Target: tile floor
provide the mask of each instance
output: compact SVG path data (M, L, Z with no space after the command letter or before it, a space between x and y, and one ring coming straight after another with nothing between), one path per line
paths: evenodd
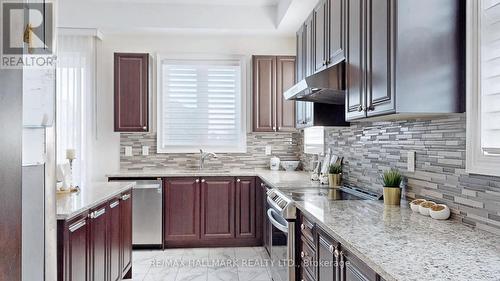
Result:
M168 249L164 251L158 250L133 250L133 281L272 281L266 263L270 262L264 248L260 247L244 247L240 248L205 248L183 249Z

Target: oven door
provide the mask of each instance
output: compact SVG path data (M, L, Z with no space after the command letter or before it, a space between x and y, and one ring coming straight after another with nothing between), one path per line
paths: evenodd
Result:
M269 208L267 211L267 216L270 223L269 224L271 229L269 231L271 237L269 242L270 246L270 255L272 262L271 267L271 271L272 277L274 281L289 281L289 261L288 255L289 247L289 224L274 208Z

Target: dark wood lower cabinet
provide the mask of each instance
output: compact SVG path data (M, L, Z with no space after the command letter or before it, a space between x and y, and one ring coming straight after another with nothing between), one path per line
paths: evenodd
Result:
M120 241L121 245L120 250L120 260L121 276L123 279L127 278L127 279L131 278L132 258L132 199L132 192L131 190L122 194L120 198L120 226L121 234Z
M235 235L235 223L234 192L235 186L233 177L228 178L223 177L221 178L206 178L201 179L201 239L224 239L233 238Z
M107 252L108 212L107 202L106 204L98 207L92 210L90 214L90 275L92 281L107 281L106 271L107 267L107 262L106 258Z
M340 254L340 263L343 267L341 265L342 277L341 281L376 281L380 280L380 278L375 271L374 271L359 259L348 251L344 249Z
M109 273L110 281L115 281L120 280L122 275L121 260L121 242L120 238L122 234L121 235L120 210L120 198L112 199L109 204L109 232L108 241Z
M262 192L255 185L256 181L254 177L244 177L240 178L228 177L205 177L201 178L164 178L164 244L165 248L180 247L204 247L227 246L257 246L262 244L262 214L263 204L261 200Z
M58 221L58 266L57 275L59 281L84 281L89 280L88 275L88 244L89 240L88 233L89 232L88 213L86 212L68 221Z
M296 240L298 253L297 258L299 260L298 275L297 280L304 281L383 281L380 276L357 257L347 250L343 248L340 243L308 219L300 212L297 219L301 227L297 231L297 238ZM313 238L314 243L311 242Z
M125 278L131 278L132 236L131 190L75 217L68 220L58 220L57 227L57 281L116 281Z
M164 188L164 237L166 246L180 246L185 243L186 247L192 241L196 241L200 239L200 189L199 178L167 178L163 180Z
M323 280L340 281L340 268L338 267L339 251L339 243L319 229L315 232L317 233L316 240L317 245L318 267L318 280Z

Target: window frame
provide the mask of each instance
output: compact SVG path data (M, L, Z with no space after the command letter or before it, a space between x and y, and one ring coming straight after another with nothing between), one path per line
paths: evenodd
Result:
M466 78L467 90L467 96L466 100L467 104L466 117L467 121L466 128L466 172L476 174L480 174L494 176L500 176L500 156L484 154L481 145L481 79L480 74L481 43L480 31L479 33L481 18L481 4L482 0L467 0L467 30L466 35L467 53L466 57L467 61Z
M189 153L199 153L201 149L216 153L247 153L247 135L248 131L247 120L248 111L247 102L248 88L247 84L248 76L248 60L245 56L231 55L217 55L195 54L156 54L156 92L155 96L156 100L156 129L157 153L162 154ZM240 108L240 126L239 130L241 135L239 146L210 148L198 147L184 148L186 147L177 147L163 148L161 139L162 133L162 98L163 94L162 89L163 80L162 65L162 61L166 59L169 60L238 60L240 64L240 76L241 86L240 93L241 97Z

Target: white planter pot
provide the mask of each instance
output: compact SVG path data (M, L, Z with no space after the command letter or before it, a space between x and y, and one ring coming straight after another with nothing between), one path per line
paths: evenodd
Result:
M448 206L442 204L438 204L430 208L429 213L430 216L434 219L441 220L445 220L449 218L451 214L450 210L448 207Z
M427 216L431 215L429 213L431 207L435 205L436 205L436 203L431 201L427 201L425 202L420 204L419 206L419 210L420 214Z

